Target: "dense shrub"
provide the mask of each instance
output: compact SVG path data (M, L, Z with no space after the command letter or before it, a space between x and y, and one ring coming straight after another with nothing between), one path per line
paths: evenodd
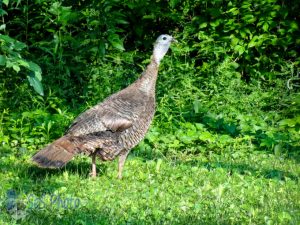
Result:
M169 33L175 36L180 42L163 62L157 88L158 108L153 128L142 145L160 148L166 153L172 149L176 151L204 151L208 148L220 152L238 143L244 148L270 150L278 154L295 152L299 147L299 61L299 34L298 13L299 3L287 1L266 0L260 1L218 1L149 1L68 1L37 0L32 1L2 1L1 10L2 22L0 40L1 89L0 93L1 113L1 120L4 125L0 131L0 139L5 146L15 142L24 148L37 135L43 138L42 144L60 135L68 124L78 113L132 82L148 63L153 41L159 33ZM68 120L61 127L61 120L67 116ZM40 134L28 132L33 129Z

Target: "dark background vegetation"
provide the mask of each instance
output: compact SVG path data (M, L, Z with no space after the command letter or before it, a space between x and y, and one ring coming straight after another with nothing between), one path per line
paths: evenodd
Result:
M74 1L36 0L32 1L16 0L2 0L0 11L1 20L0 33L0 143L2 170L8 172L12 162L17 166L27 162L24 171L38 173L30 165L30 156L46 144L59 137L78 114L113 93L132 83L149 63L154 40L162 33L171 34L179 41L166 56L161 65L157 87L157 110L153 124L144 141L133 152L131 156L157 162L171 164L181 160L183 164L207 168L226 168L226 174L236 171L243 173L250 172L265 178L278 178L287 177L298 184L299 151L300 147L300 89L299 66L300 60L299 1L273 0L211 0L158 1L146 0L107 1L85 0ZM298 213L281 212L279 208L274 215L267 216L271 221L296 224L299 219L299 203L290 207ZM199 220L192 214L174 220L177 224L194 218L195 222L220 223L227 221L238 223L249 221L242 217L232 220L228 217L203 217ZM259 171L250 166L252 157L270 157L269 168ZM118 224L123 222L123 217L107 209L108 218L100 217L108 223L114 215ZM283 163L295 163L281 170L274 169L273 157ZM165 214L151 215L149 221L159 221ZM263 219L259 218L257 223L267 222L266 215L262 212ZM80 163L85 170L89 170L88 165ZM185 170L180 167L176 172L180 173ZM17 185L9 188L23 189ZM137 223L145 220L138 217ZM62 176L58 171L54 176ZM8 211L5 222L10 215ZM128 215L135 218L134 213ZM31 220L31 216L23 218ZM74 172L70 167L67 171Z

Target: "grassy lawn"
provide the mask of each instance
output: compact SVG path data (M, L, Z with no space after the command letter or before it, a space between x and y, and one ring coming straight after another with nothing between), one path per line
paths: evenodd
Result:
M300 202L299 183L300 171L299 162L291 159L278 157L264 152L251 152L238 155L226 154L218 155L214 153L203 155L190 155L182 153L161 158L154 152L151 157L145 157L144 153L137 148L131 154L126 163L122 180L117 180L117 161L105 163L98 162L98 177L94 180L89 177L90 165L90 159L84 156L78 156L64 168L60 170L52 170L40 169L30 163L30 153L17 153L13 154L1 149L1 172L0 176L1 184L1 207L0 224L169 224L300 224Z

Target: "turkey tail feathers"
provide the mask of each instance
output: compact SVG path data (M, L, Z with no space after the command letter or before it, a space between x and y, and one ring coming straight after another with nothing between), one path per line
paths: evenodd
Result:
M63 136L52 143L37 153L32 157L32 160L41 167L46 168L59 168L63 167L66 163L70 161L76 153L76 148L77 150L76 142L71 141L68 136Z

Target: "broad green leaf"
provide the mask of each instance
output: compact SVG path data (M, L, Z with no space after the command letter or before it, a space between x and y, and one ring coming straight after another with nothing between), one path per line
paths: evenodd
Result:
M231 62L232 67L235 69L237 69L240 65L236 62Z
M258 36L254 36L250 41L248 45L249 48L256 46L256 41L258 38Z
M6 42L11 43L15 41L16 40L6 35L4 35L0 34L0 39L4 40Z
M5 30L6 28L6 24L2 24L1 26L0 24L0 30Z
M40 81L42 80L42 77L41 72L35 71L34 73L36 78Z
M171 7L172 8L176 7L176 5L181 1L179 0L170 0L169 3Z
M29 68L29 64L26 60L21 59L17 60L17 61L20 66L25 66L23 67Z
M129 22L123 19L116 19L116 21L115 19L116 23L121 24L129 24Z
M291 28L295 30L298 30L298 24L294 21L292 21L290 25Z
M242 17L242 18L246 24L251 24L255 22L256 20L256 16L255 18L252 14L248 14Z
M218 138L218 142L225 144L223 143L229 143L231 140L232 142L232 140L231 136L227 135L220 135Z
M186 135L183 135L179 136L180 141L186 144L190 144L195 140L190 136Z
M8 15L6 11L2 9L0 9L0 16Z
M39 94L43 96L44 94L43 87L41 81L37 78L35 73L34 72L30 72L28 76L27 77L28 80L31 86L33 86L34 90Z
M122 51L124 51L125 50L123 46L123 42L119 37L119 35L115 34L111 34L110 36L109 34L108 40L114 48L118 49Z
M246 38L247 34L244 30L245 29L241 30L239 31L241 32L239 32L242 38Z
M266 33L267 32L269 28L269 25L266 21L263 25L263 29Z
M232 13L234 15L238 15L240 12L238 8L234 7L235 8L231 8L231 9L226 12L228 13Z
M239 43L240 39L235 37L232 37L231 42L232 46L235 46Z
M20 71L20 68L17 64L13 64L12 67L17 73Z
M19 51L26 47L26 44L22 43L23 42L17 41L17 40L6 35L1 35L0 33L0 40L2 40L6 42L7 43L11 44L14 49L15 50Z
M212 27L216 27L220 25L220 21L219 20L215 20L217 21L210 22L210 24Z
M9 3L9 0L2 0L3 4L5 4L7 7Z
M48 11L53 14L55 15L59 15L61 11L61 3L59 2L54 2L51 6L49 10Z
M15 50L19 51L25 48L26 46L27 45L22 42L15 40L14 45Z
M199 139L203 141L206 141L211 142L215 141L215 137L209 132L207 131L202 132L199 136Z
M35 63L34 63L30 61L28 63L29 65L29 69L35 73L37 78L37 80L38 78L40 82L42 79L41 75L42 73L40 66Z
M101 22L98 20L91 20L93 21L89 22L89 25L92 26L96 27L97 26L101 25Z
M285 119L280 121L279 124L281 126L287 126L292 127L296 126L297 123L300 124L300 116L298 117L297 117L290 119Z
M244 47L240 45L236 45L234 49L236 51L240 54L238 55L242 55L244 53L245 49Z
M149 15L145 15L141 18L146 19L155 19L155 15L153 14Z
M205 23L201 23L199 26L199 28L203 28L207 27L207 22L203 22Z

